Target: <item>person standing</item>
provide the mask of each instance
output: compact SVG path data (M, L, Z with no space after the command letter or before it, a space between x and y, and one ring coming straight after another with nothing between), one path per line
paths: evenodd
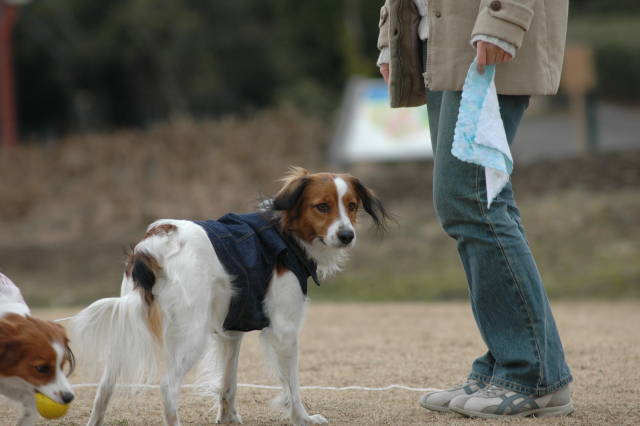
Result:
M391 107L411 107L427 104L434 160L433 199L439 221L446 233L455 239L468 282L472 312L488 351L473 362L469 376L464 383L446 390L426 393L420 400L421 406L434 411L453 411L472 417L480 417L569 415L573 410L569 386L572 378L544 287L528 243L510 183L508 183L488 208L484 170L481 166L461 161L450 154L464 80L470 65L475 58L480 73L487 65L496 64L495 78L501 114L508 142L512 143L531 95L552 95L558 90L565 44L569 0L386 0L380 14L378 46L380 53L378 64L389 89Z

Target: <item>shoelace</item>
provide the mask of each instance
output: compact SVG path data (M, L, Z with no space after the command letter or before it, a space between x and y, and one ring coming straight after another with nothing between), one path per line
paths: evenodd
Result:
M478 391L479 395L485 396L488 397L494 397L498 396L503 393L504 393L505 389L495 385L490 385Z
M479 383L477 380L471 379L467 379L466 381L460 384L455 385L450 389L453 390L458 390L463 388L466 386L478 386L480 389Z

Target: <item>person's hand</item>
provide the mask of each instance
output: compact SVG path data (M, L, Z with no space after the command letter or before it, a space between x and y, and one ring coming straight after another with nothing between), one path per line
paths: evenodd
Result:
M389 64L387 63L382 63L379 68L380 72L383 77L386 84L388 85L389 83Z
M506 63L511 60L512 56L496 45L483 41L478 41L476 44L476 52L477 69L480 74L483 74L486 65Z

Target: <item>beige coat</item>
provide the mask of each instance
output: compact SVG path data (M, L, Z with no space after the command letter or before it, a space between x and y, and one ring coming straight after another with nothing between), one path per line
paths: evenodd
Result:
M517 50L515 60L496 66L496 85L499 93L513 95L554 94L558 89L563 60L568 12L568 0L429 0L429 24L428 55L426 71L422 76L421 55L421 45L417 28L420 18L413 0L386 0L380 14L378 48L390 47L390 94L392 107L417 106L425 103L425 83L430 90L461 90L467 70L475 55L475 49L469 44L474 35L489 35L511 43Z

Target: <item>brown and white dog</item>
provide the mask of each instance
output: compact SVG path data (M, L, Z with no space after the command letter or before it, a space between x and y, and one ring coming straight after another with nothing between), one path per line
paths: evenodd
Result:
M0 394L22 403L24 410L23 415L18 424L22 426L34 425L37 416L34 393L39 392L61 404L69 403L74 397L74 393L63 370L66 363L73 371L74 357L68 346L68 341L64 328L58 324L32 317L18 287L7 277L0 273Z
M149 226L145 238L135 246L123 278L120 297L98 300L77 315L70 325L73 339L84 351L77 357L104 362L105 368L88 425L101 425L118 376L133 384L154 376L160 358L165 368L161 384L165 420L168 425L178 425L177 403L182 380L197 362L214 368L204 373L217 398L218 411L216 421L220 423L242 423L235 406L238 356L243 332L225 330L224 325L234 293L234 279L222 264L205 230L194 222L182 220L159 220ZM308 258L314 262L321 277L332 275L340 270L348 250L354 246L356 237L354 225L359 211L363 209L380 229L384 227L387 215L379 199L356 178L348 174L312 173L294 167L283 180L284 184L266 209L277 221L279 233L296 241ZM283 389L279 399L291 423L298 425L327 423L323 415L308 415L300 397L298 373L298 336L303 317L306 297L297 276L283 264L278 263L270 272L267 291L261 306L270 323L260 331L266 354L274 367Z

